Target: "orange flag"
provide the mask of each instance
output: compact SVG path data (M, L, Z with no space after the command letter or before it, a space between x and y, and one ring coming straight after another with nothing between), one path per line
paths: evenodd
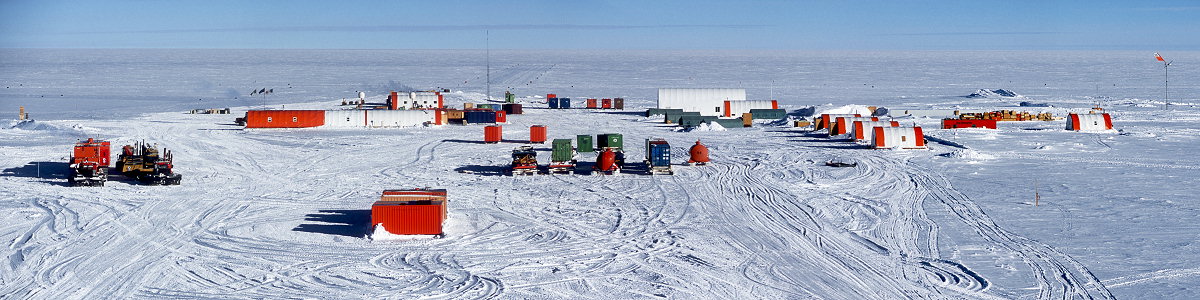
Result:
M1155 53L1155 56L1158 61L1162 61L1165 62L1165 60L1158 54L1160 53Z

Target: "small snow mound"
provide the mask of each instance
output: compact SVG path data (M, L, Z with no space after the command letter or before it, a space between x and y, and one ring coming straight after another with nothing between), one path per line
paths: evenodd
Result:
M975 92L971 94L963 97L970 98L1022 98L1024 97L1014 92L1003 89L980 89Z
M942 156L952 158L958 158L974 160L988 160L993 159L996 157L989 154L981 153L975 150L971 149L960 149L947 153L940 155Z
M367 236L368 239L374 241L399 241L422 240L436 238L439 236L433 235L400 235L389 233L384 227L382 223L376 225L373 232Z
M873 113L868 106L860 105L847 105L835 108L825 109L819 111L816 115L818 116L824 114L859 114L865 116L869 116Z
M727 129L715 122L709 123L703 123L697 126L685 128L681 127L678 127L673 131L682 132L711 131L727 131Z

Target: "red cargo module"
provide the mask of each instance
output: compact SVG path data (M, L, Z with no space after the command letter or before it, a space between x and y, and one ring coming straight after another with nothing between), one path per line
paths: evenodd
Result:
M530 138L529 143L545 143L547 134L547 128L543 125L534 125L530 127Z
M553 98L557 98L557 95L555 94L547 94L546 98L548 99Z
M504 123L508 122L506 117L507 115L506 111L502 110L498 110L496 111L495 112L495 122L498 123Z
M391 234L406 235L438 235L443 234L443 225L446 200L423 200L397 201L381 200L374 203L371 210L372 219L370 227L374 228L380 224Z
M484 127L484 143L499 143L502 139L502 127L499 125L492 125Z
M961 119L942 119L942 128L945 129L968 128L982 128L997 129L997 120L991 119L971 119L967 120Z
M447 190L443 189L407 189L405 190L385 190L382 195L380 201L415 201L432 200L447 201ZM441 214L443 219L448 218L445 206L443 205Z
M111 157L110 148L110 142L106 141L97 141L92 138L88 138L87 140L76 143L71 159L70 164L92 163L104 168L111 167L110 161Z
M321 110L253 110L246 113L246 128L301 128L322 126L325 122L325 111Z
M602 99L601 102L601 108L606 109L611 109L612 107L612 99Z
M588 98L586 102L586 106L587 108L592 109L598 108L597 103L597 99L592 98Z

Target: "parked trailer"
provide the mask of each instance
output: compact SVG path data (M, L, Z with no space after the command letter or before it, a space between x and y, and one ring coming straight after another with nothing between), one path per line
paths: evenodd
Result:
M110 142L106 141L98 141L88 137L87 141L80 141L75 144L69 164L70 171L67 179L69 186L103 186L107 180L108 170L110 163L111 156L110 149Z
M648 171L651 175L663 174L668 175L673 175L671 161L670 144L665 140L660 138L646 139L646 155L645 164L647 165Z
M552 142L551 162L548 167L548 173L561 173L574 174L577 161L575 157L575 153L571 144L571 139L554 139Z
M510 175L514 176L521 175L533 175L537 174L538 164L536 158L536 153L531 146L521 146L512 150L512 161L510 171Z

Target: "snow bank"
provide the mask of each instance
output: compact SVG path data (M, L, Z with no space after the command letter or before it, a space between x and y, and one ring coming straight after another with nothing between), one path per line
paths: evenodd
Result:
M814 115L818 116L824 114L859 114L863 116L869 116L873 113L867 106L861 105L854 105L852 104L834 108L820 110Z
M7 129L15 129L35 131L47 131L70 132L98 132L99 130L94 128L88 127L81 124L74 124L69 127L66 127L59 125L49 123L39 122L35 120L12 120L12 121Z
M714 131L727 131L727 129L715 122L709 123L703 123L698 126L685 128L683 127L676 127L674 131L679 132Z
M971 160L988 160L995 159L995 156L989 154L981 153L975 150L971 149L961 149L940 155L944 157L955 158L959 158Z
M368 239L374 241L400 241L423 240L436 238L439 236L433 235L400 235L392 234L385 229L382 223L376 225L372 233L367 236Z
M968 98L1023 98L1025 97L1014 92L1002 89L980 89L975 92L963 97Z

